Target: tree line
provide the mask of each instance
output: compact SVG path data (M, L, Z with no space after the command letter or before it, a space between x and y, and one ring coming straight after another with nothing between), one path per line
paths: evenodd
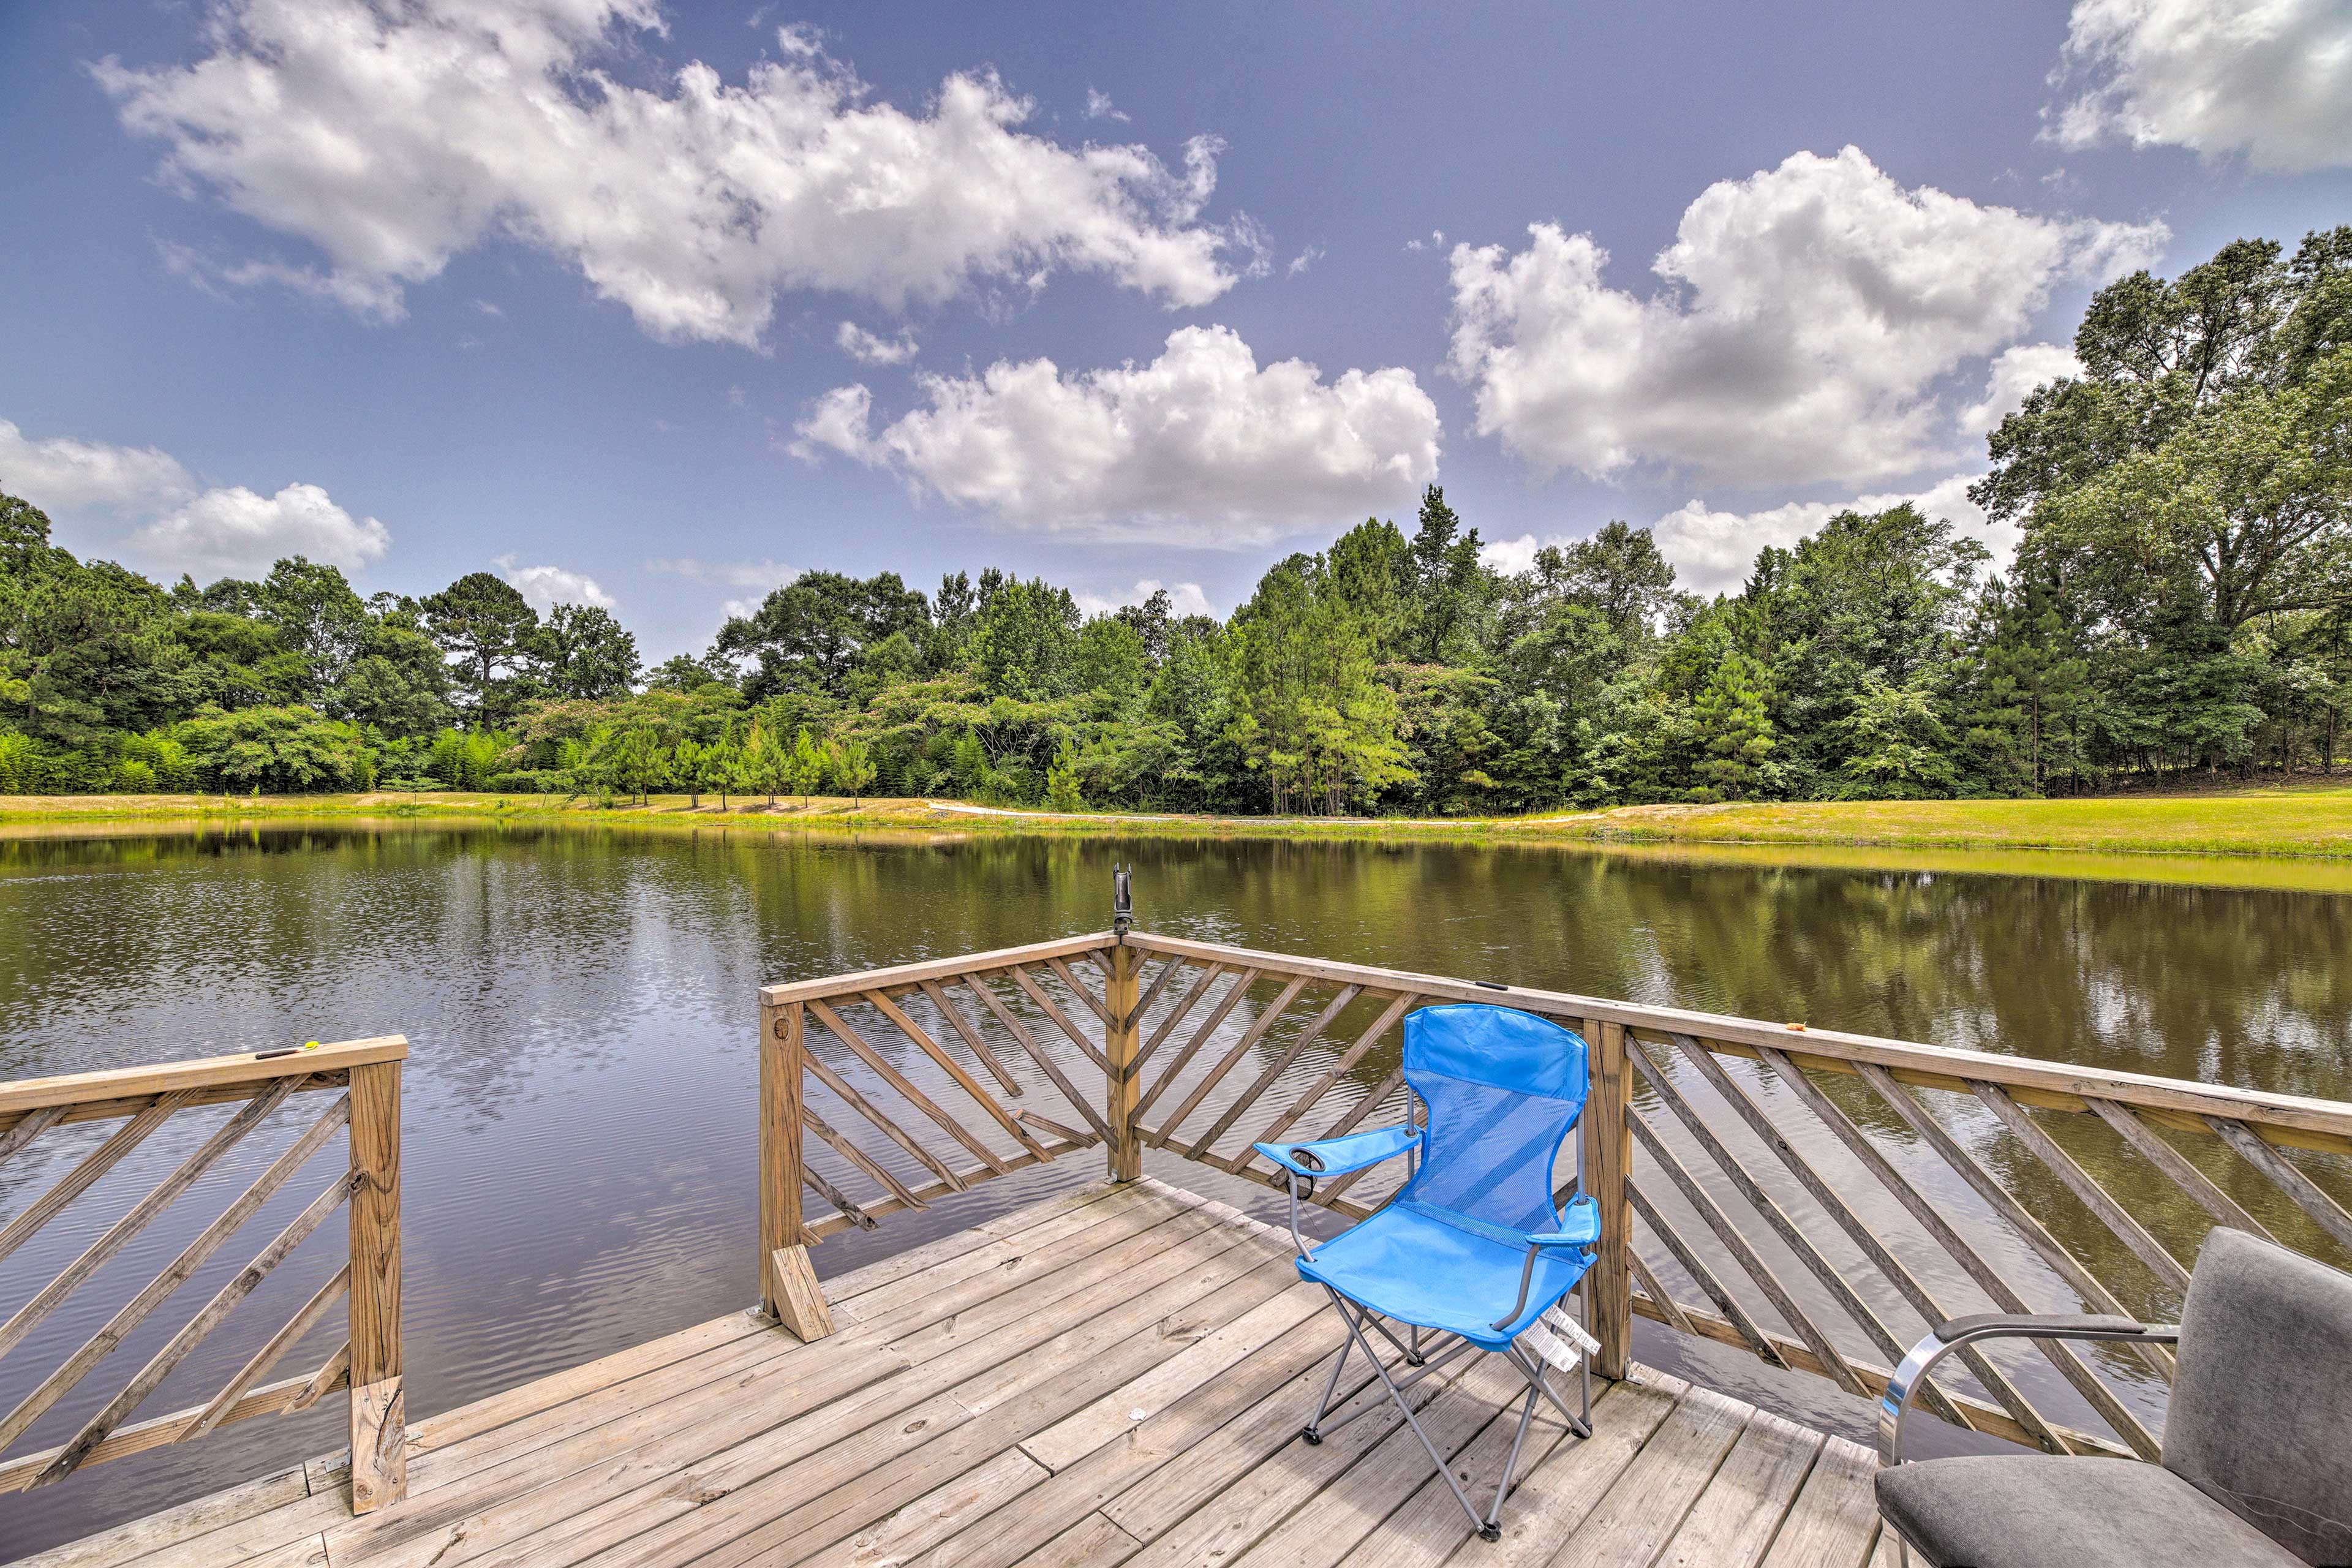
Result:
M1792 548L1764 548L1738 594L1684 593L1648 531L1616 522L1507 574L1484 563L1479 536L1432 486L1409 531L1377 518L1274 565L1230 618L1174 615L1167 595L1088 617L1066 588L995 571L949 574L928 596L896 576L807 573L724 625L708 651L643 668L634 637L607 610L564 604L542 616L503 578L477 572L428 596L359 595L335 568L290 557L260 580L163 585L57 547L37 508L0 496L0 791L452 789L625 796L947 795L1001 804L1310 814L1510 813L1640 802L2053 795L2202 773L2333 768L2352 697L2352 226L2280 245L2240 240L2170 280L2138 272L2098 292L2074 339L2082 374L2042 385L1990 436L1990 468L1971 497L2023 541L2005 571L1976 538L1911 506L1840 513Z

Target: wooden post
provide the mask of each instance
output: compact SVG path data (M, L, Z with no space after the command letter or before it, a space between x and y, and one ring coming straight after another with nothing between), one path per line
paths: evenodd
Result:
M1631 1215L1628 1184L1633 1148L1628 1117L1631 1086L1625 1030L1622 1024L1593 1019L1585 1022L1591 1083L1581 1121L1580 1187L1593 1198L1600 1211L1601 1244L1590 1275L1593 1321L1590 1326L1600 1344L1592 1369L1603 1378L1622 1379L1629 1363L1632 1308Z
M760 1094L759 1273L762 1310L805 1342L829 1335L835 1330L807 1254L808 1239L802 1209L803 1168L804 1010L803 1003L771 1004L763 997L761 1004Z
M1139 1084L1136 1065L1139 1045L1138 982L1142 954L1123 942L1108 950L1110 970L1104 1004L1109 1016L1105 1036L1105 1057L1108 1063L1106 1120L1116 1139L1108 1151L1109 1175L1118 1182L1135 1181L1141 1175L1141 1143L1136 1125Z
M406 1494L406 1452L401 1321L400 1061L360 1065L351 1069L350 1156L354 1184L350 1202L350 1412L352 1505L354 1513L365 1513L401 1500Z

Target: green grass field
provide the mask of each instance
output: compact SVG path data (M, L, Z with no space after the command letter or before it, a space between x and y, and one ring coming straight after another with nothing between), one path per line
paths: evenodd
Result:
M2210 853L2245 855L2352 856L2352 782L2330 787L2305 782L2294 786L2178 795L2132 795L2064 799L1797 804L1631 807L1587 817L1559 818L1560 828L1594 837L1640 841L1871 845L1950 848L2034 848L2096 852Z
M2063 851L2074 855L2241 856L2352 858L2352 779L2169 795L2126 795L2073 799L1642 806L1531 817L1428 820L1265 818L1000 811L910 799L730 800L725 811L712 795L697 807L682 795L656 795L645 805L604 807L590 800L464 794L278 796L0 796L0 823L76 831L129 823L209 823L299 818L559 820L823 830L861 828L1229 837L1461 838L1647 845L1878 847L1946 851Z

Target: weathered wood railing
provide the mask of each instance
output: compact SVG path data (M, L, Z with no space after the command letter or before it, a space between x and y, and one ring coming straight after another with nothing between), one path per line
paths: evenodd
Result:
M1871 1396L1925 1326L1974 1310L2175 1312L2205 1228L2226 1224L2269 1236L2340 1266L2352 1258L2352 1105L1265 952L1136 931L1108 933L766 988L761 994L763 1102L761 1265L766 1305L796 1331L828 1331L804 1248L826 1236L1098 1142L1123 1180L1154 1150L1276 1187L1254 1141L1334 1136L1409 1114L1395 1040L1404 1014L1430 1002L1496 1002L1561 1019L1591 1043L1594 1084L1563 1192L1579 1185L1600 1203L1608 1238L1594 1271L1598 1370L1622 1373L1635 1315ZM2093 1352L2041 1342L1962 1359L1965 1373L1924 1392L1922 1405L1951 1424L2051 1450L2155 1456L2171 1358L2160 1351ZM1384 1168L1323 1184L1312 1200L1346 1218L1371 1213L1399 1178ZM1004 1104L1029 1092L1016 1062L1050 1086L1082 1129ZM864 1146L842 1129L856 1121L883 1137ZM959 1121L944 1085L972 1104ZM803 1188L825 1206L804 1218Z
M320 1115L280 1119L299 1130L278 1155L149 1282L130 1295L95 1332L0 1417L0 1492L55 1482L81 1467L198 1437L231 1422L310 1407L336 1390L350 1389L352 1508L367 1512L405 1494L405 1451L400 1327L400 1087L406 1041L389 1037L0 1084L0 1171L32 1150L55 1148L62 1173L0 1226L0 1266L176 1115L215 1106L236 1107L207 1136L0 1323L0 1358L5 1358L208 1172L290 1101L320 1091L343 1090ZM316 1155L340 1142L347 1146L333 1178L61 1445L12 1458L8 1451L194 1276ZM349 1259L203 1404L132 1424L129 1418L263 1280L348 1202ZM263 1382L297 1342L347 1300L349 1336L320 1367L291 1378ZM75 1123L121 1122L91 1148L65 1147Z

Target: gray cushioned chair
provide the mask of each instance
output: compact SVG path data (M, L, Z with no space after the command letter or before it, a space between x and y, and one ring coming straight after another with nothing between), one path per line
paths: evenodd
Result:
M1882 1459L1875 1489L1881 1513L1919 1559L1937 1568L2142 1568L2177 1563L2203 1568L2273 1568L2352 1564L2352 1277L2238 1230L2215 1228L2203 1243L2179 1328L2145 1326L2116 1317L1977 1317L1950 1321L1916 1347L1890 1383L1881 1411ZM1999 1336L2178 1343L2178 1368L2158 1466L2134 1460L2023 1455L1900 1462L1901 1419L1912 1394L1933 1364L1959 1345Z

